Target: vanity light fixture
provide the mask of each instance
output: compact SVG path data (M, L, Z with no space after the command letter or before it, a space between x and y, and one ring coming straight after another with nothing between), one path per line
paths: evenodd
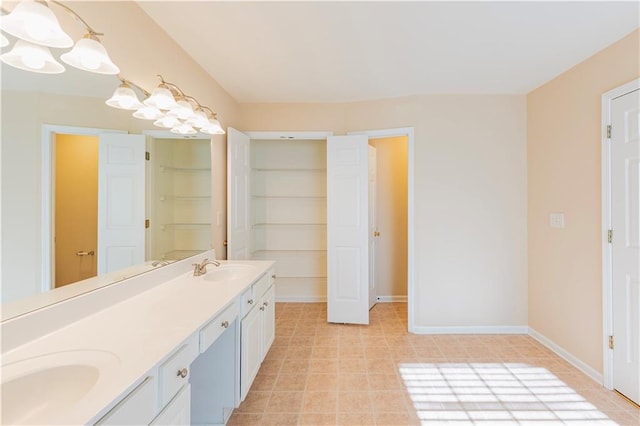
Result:
M29 71L43 73L52 73L48 66L29 66L33 61L34 49L25 49L24 41L41 47L36 65L41 64L43 55L53 58L49 50L47 55L44 50L48 51L48 47L61 48L67 48L73 46L72 50L62 55L61 60L71 66L86 71L103 74L119 74L119 69L111 60L103 45L99 41L98 36L103 35L94 30L72 9L56 0L21 0L9 14L0 17L0 29L14 36L19 39L13 49L7 54L0 56L0 60L10 65ZM74 45L72 39L62 29L55 15L49 7L49 4L55 4L69 13L85 27L87 34ZM64 68L59 62L55 72L63 72ZM25 63L27 66L18 66ZM25 55L31 55L28 59ZM52 62L47 59L46 63Z
M196 134L197 132L191 125L184 123L182 123L170 129L170 132L182 135L189 135Z
M17 40L14 46L10 51L0 55L0 60L9 65L19 69L46 74L58 74L64 72L64 66L55 60L48 47L35 44L22 40Z
M133 113L133 117L141 119L152 120L156 120L160 119L165 116L162 111L155 107L151 106L144 106Z

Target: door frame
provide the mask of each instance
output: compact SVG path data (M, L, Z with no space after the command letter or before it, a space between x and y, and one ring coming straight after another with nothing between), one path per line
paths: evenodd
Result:
M603 350L603 386L610 390L614 390L613 376L614 362L613 353L609 346L609 336L613 334L613 296L612 273L612 248L608 241L608 232L611 227L611 153L610 139L607 130L611 122L611 103L614 99L636 90L640 89L640 79L637 79L602 94L602 121L601 130L602 174L601 178L602 188L602 286L603 314L603 334L602 338Z
M408 332L415 332L415 310L414 306L415 296L415 278L414 251L415 247L414 234L414 149L415 142L414 137L414 127L405 127L403 128L396 128L372 130L348 132L347 135L355 135L359 134L368 136L369 138L398 137L406 136L408 145L407 162L408 193L407 206L408 213L407 232L407 242L408 246L407 259L407 297L408 319Z
M41 187L41 283L40 287L43 292L53 289L55 285L52 279L55 275L55 252L54 237L55 209L54 203L55 195L55 168L53 163L55 159L55 134L65 134L89 136L98 136L104 133L128 133L127 131L111 129L91 128L62 125L42 124Z

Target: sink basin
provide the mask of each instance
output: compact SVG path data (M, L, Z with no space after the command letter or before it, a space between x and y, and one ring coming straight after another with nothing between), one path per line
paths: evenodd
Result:
M248 278L251 276L255 269L253 266L244 264L224 264L218 267L209 267L206 274L202 276L206 281L219 282L231 281Z
M1 403L2 407L1 424L47 424L53 418L61 418L81 402L101 380L108 378L120 365L119 359L112 353L100 351L69 351L49 354L2 365Z

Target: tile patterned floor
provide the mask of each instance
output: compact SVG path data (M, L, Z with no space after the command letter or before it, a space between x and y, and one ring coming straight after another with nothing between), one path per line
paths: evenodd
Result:
M277 303L276 308L276 339L246 399L230 418L229 425L358 425L481 424L504 425L516 424L545 426L554 424L595 425L640 425L640 409L617 394L606 390L530 337L522 335L414 335L407 332L407 308L405 303L380 303L370 312L370 326L339 325L326 323L326 304Z

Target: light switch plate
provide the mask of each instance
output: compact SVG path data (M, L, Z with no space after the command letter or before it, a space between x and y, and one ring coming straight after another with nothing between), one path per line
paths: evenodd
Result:
M549 214L549 226L553 228L563 228L565 227L564 222L564 213L560 212L553 212Z

